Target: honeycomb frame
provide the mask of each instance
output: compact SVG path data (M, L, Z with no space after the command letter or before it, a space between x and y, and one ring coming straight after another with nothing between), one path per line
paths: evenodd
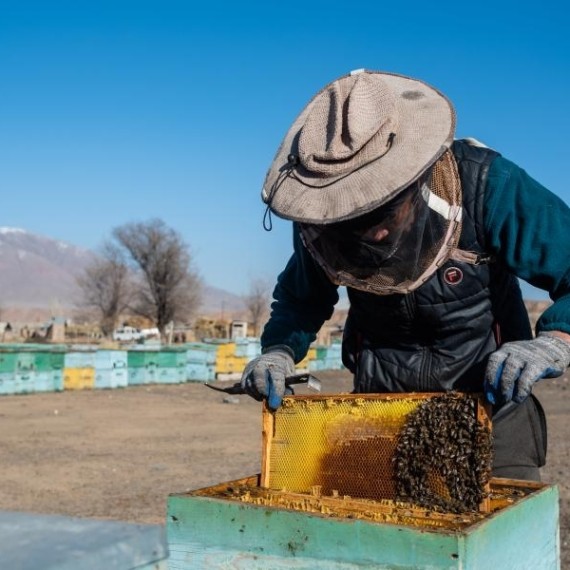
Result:
M393 458L399 434L406 421L407 416L423 402L442 393L408 393L404 394L348 394L291 396L284 398L282 407L273 413L264 405L262 417L263 424L262 437L263 444L260 486L266 489L296 494L317 494L323 497L345 497L358 500L397 501L394 476ZM474 409L479 423L491 429L490 408L481 394L461 394L459 396L476 400ZM446 491L438 474L434 473L432 480L436 493L444 495ZM485 498L478 509L484 513L490 509L489 499ZM491 488L487 484L485 491L487 497Z

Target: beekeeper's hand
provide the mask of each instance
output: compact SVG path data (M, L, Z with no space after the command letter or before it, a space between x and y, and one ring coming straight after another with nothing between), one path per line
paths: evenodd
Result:
M529 395L535 382L543 378L553 378L562 375L570 363L570 344L554 333L542 332L535 339L531 340L506 343L490 356L485 375L484 388L487 399L493 404L501 404L512 400L519 403L525 400Z
M244 391L257 400L267 399L267 405L272 411L280 407L283 397L287 392L292 393L292 391L287 389L285 383L286 378L295 374L295 366L292 349L284 345L278 345L265 349L263 354L247 364L242 376L241 385Z

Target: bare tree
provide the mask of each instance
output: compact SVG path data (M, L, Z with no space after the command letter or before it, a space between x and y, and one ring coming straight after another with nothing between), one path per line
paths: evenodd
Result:
M271 285L267 280L258 278L251 280L249 292L243 296L243 301L248 312L248 316L254 327L254 335L259 336L263 324L268 316L271 297Z
M134 294L131 307L133 311L152 320L163 335L167 325L176 320L187 321L198 308L201 297L202 282L198 274L194 269L188 248L179 233L169 227L161 219L151 219L150 221L125 224L114 229L113 236L121 248L128 254L132 264L132 268L138 277L136 290Z
M103 244L100 250L100 254L85 270L83 274L78 277L77 281L83 293L83 305L96 310L99 317L101 331L108 336L114 329L120 315L128 306L129 296L128 269L122 253L115 244L108 241Z

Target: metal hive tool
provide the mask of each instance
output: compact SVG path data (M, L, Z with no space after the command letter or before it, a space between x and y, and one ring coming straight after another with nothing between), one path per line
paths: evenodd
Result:
M283 406L275 414L265 410L263 414L263 449L261 486L268 489L327 497L345 497L378 501L407 501L423 508L458 513L474 510L486 510L490 469L490 421L488 412L480 396L464 394L375 394L369 395L302 396L284 398ZM457 483L476 464L477 477ZM418 468L417 457L425 462L428 457L437 458L424 468ZM466 413L466 419L454 428L454 423ZM458 450L469 459L458 457ZM434 426L449 427L439 431ZM404 453L404 449L412 449L412 453Z

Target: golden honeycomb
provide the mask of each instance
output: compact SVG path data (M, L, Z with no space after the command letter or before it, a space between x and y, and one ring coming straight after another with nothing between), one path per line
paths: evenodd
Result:
M435 394L413 394L306 396L285 397L281 408L275 412L263 411L263 451L261 487L290 493L313 494L317 491L320 496L393 501L399 499L396 484L394 457L400 435L410 415ZM438 461L427 476L427 484L434 496L449 497L444 470L439 471ZM471 408L481 422L490 423L483 405L476 395L461 395L476 400Z
M297 493L268 489L260 486L260 476L257 475L193 491L187 495L233 501L250 505L272 509L277 508L330 518L359 520L416 527L435 530L444 529L455 531L468 527L488 517L492 514L513 505L535 492L543 489L548 486L542 483L504 479L491 479L487 512L470 512L459 514L440 512L401 502L388 500L355 499L345 496L334 496L329 497L321 495L318 486L313 488L310 493Z

